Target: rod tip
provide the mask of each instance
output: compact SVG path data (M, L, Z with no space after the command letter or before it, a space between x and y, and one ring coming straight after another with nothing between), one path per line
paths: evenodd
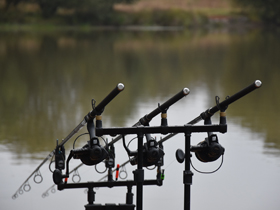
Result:
M120 82L117 86L118 90L121 91L124 89L124 85L121 83Z
M184 88L183 91L184 94L187 95L191 92L190 91L188 88Z
M256 88L257 87L261 87L262 83L260 80L256 80L255 83Z

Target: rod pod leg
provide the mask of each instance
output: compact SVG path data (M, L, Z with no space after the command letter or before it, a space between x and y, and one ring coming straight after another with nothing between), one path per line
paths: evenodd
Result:
M136 210L142 210L143 208L143 187L144 179L143 160L143 133L140 132L137 134L138 138L138 152L137 157L138 159L137 168L134 172L134 180L136 183Z
M126 200L126 204L131 204L129 205L133 204L133 199L132 186L130 185L128 185L127 188Z
M85 205L85 210L93 210L95 207L94 203L95 199L95 194L96 194L93 189L93 187L88 187L88 203L89 204Z
M190 149L190 140L191 136L190 132L186 133L185 134L185 170L183 173L184 191L184 210L190 210L191 191L192 179L193 174L191 170L190 169L190 160L191 156Z

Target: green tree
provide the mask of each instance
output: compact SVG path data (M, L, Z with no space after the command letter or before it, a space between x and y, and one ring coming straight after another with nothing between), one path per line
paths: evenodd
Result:
M58 8L59 7L63 5L63 0L37 0L39 5L42 12L43 17L47 18L53 16L56 12Z
M96 24L100 23L103 24L110 21L114 12L113 7L115 3L122 2L122 0L105 0L107 1L101 0L82 0L76 8L76 14L78 19L83 22L87 22ZM77 0L72 0L75 1Z
M119 3L131 3L137 0L5 0L5 6L6 4L5 10L8 10L10 6L16 7L19 3L24 2L33 2L37 3L40 7L43 17L48 18L52 16L56 13L59 8L63 8L74 9L76 17L81 20L95 22L101 22L111 18L114 12L113 8L114 4Z
M266 22L268 22L276 24L280 24L280 1L278 0L233 0L233 2L244 7L247 11L251 12L256 15L262 20Z

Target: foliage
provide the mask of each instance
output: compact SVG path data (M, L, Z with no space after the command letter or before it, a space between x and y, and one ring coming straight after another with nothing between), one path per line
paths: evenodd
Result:
M63 2L63 0L51 0L53 1L47 0L37 0L40 7L41 8L43 17L47 18L53 16L56 12L59 6L61 6Z
M280 1L278 0L234 0L232 1L238 5L244 6L248 11L250 11L262 20L266 22L268 22L276 24L280 24Z
M19 3L23 3L30 2L38 4L41 10L43 18L49 18L53 16L59 8L63 8L72 9L75 11L75 14L83 18L88 19L86 18L103 19L108 17L106 16L111 16L113 9L114 4L119 3L130 3L137 0L5 0L6 4L6 10L8 10L12 4L15 8Z
M11 8L3 14L0 14L0 22L5 23L24 23L31 22L35 23L46 22L50 23L72 25L99 25L122 26L134 25L155 26L174 26L185 27L201 25L207 23L207 19L206 16L194 11L187 11L179 9L169 9L163 10L159 9L134 11L134 12L115 10L113 6L116 3L130 3L137 0L79 0L21 0L23 4L23 1L26 3L38 4L41 12L29 13L23 10L20 10L22 14L20 17L18 9L14 10ZM50 18L47 20L43 20L40 16L42 14L43 18ZM11 2L20 0L6 0ZM57 13L58 9L64 9ZM13 16L10 14L16 14ZM62 12L66 11L66 13Z

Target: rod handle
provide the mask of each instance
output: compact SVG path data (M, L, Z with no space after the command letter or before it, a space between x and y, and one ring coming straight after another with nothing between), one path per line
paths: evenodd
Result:
M144 125L151 121L153 118L164 110L168 109L169 107L190 93L190 90L187 88L183 88L182 90L168 100L166 102L159 106L154 110L140 119L141 124Z
M219 104L220 107L225 107L239 99L251 92L258 88L262 86L262 82L259 80L255 80L252 84L226 99ZM218 105L215 106L209 109L209 113L213 115L215 113L218 111L219 111L219 109Z
M103 100L86 116L89 118L94 119L96 115L101 115L106 105L111 102L111 100L115 98L123 89L124 91L124 85L121 83L119 83ZM89 120L88 118L87 121Z

